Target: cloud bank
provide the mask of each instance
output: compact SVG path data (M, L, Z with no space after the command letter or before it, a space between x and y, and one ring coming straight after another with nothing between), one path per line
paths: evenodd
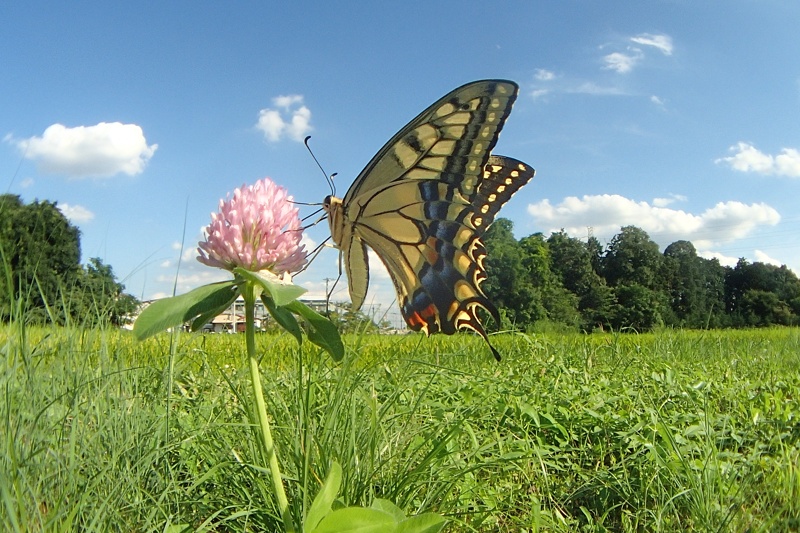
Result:
M135 124L110 123L102 122L92 126L67 127L61 124L54 124L48 127L41 136L34 136L27 139L15 140L7 136L6 139L16 145L25 158L36 162L37 168L42 173L63 175L73 178L98 177L109 177L118 174L136 175L142 172L158 147L157 144L148 145L141 127Z
M715 163L729 165L732 169L742 172L752 172L764 175L773 175L800 178L800 151L792 148L783 148L777 156L770 155L762 152L749 143L740 142L730 148L732 156L716 159Z
M665 207L669 199L656 199L651 203L629 199L619 195L600 195L566 198L557 205L551 205L547 199L528 206L528 212L538 225L551 231L557 231L562 228L572 235L585 235L589 226L597 236L610 237L618 233L622 226L634 225L648 232L652 239L664 245L679 240L691 240L699 250L745 237L759 227L776 225L780 220L780 215L775 209L764 203L745 204L733 201L721 202L699 214L693 214ZM674 199L683 199L679 195Z

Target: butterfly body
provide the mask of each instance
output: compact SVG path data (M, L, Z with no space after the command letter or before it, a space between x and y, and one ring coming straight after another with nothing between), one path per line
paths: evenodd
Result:
M356 179L342 200L331 195L322 203L328 215L333 243L341 250L353 308L359 310L366 296L369 280L367 247L372 248L384 263L394 284L402 314L411 330L451 334L460 329L473 329L489 342L476 310L482 307L499 323L499 312L479 288L486 276L484 262L486 252L481 237L503 204L523 185L533 177L533 169L512 158L490 155L517 94L517 84L502 80L484 80L462 86L437 101L397 133L374 157ZM489 344L497 359L499 353Z

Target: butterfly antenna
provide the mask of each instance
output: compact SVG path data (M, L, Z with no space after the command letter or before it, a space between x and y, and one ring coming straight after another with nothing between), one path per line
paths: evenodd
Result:
M310 214L302 218L301 221L304 222L309 219L315 216L323 210L321 207ZM323 217L310 225L303 228L303 229L307 229L307 228L317 224L319 222L325 218ZM318 204L305 204L308 205L320 205Z
M309 141L312 136L305 136L304 143L308 151L315 162L325 176L325 178L328 183L331 190L331 195L335 197L335 185L333 181L333 177L335 177L337 173L334 173L329 176L320 163L313 152L309 145Z

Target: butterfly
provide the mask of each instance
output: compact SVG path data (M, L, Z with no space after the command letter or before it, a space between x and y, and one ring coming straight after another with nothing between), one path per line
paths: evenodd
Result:
M486 277L485 260L487 253L481 238L501 208L515 192L534 176L534 169L512 158L490 155L518 93L517 83L504 80L480 80L461 86L438 100L405 126L383 146L359 175L342 199L329 195L322 204L328 218L333 243L340 251L354 311L360 309L366 297L369 282L368 247L372 249L386 266L395 287L402 315L410 328L430 335L439 332L450 334L463 329L473 330L484 338L496 359L500 361L500 354L491 344L477 313L482 308L499 324L500 318L497 308L488 300L480 286Z

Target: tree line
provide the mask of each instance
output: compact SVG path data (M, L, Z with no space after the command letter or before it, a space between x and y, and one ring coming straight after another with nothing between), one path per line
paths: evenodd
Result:
M699 329L780 325L800 325L800 280L789 268L741 259L731 268L720 264L718 260L699 257L692 243L684 240L673 242L663 252L644 230L634 226L625 226L604 248L596 238L590 237L587 242L571 237L562 230L547 237L538 233L516 240L512 232L512 221L499 218L486 232L484 240L488 253L486 264L488 278L482 286L488 296L499 308L508 326L528 328L541 321L561 324L584 331L632 328L638 331L647 331L659 326L668 326Z
M488 253L486 263L488 278L482 286L489 298L496 304L508 325L526 329L539 322L559 323L583 331L632 328L642 332L660 326L692 328L750 327L776 325L800 325L800 280L789 268L740 259L734 268L721 265L718 260L699 257L691 242L682 240L670 244L662 253L644 230L634 226L624 226L605 248L595 237L584 242L559 231L547 237L539 233L515 240L511 220L497 219L483 237ZM18 195L0 195L0 323L20 316L32 322L124 323L139 303L115 277L112 267L93 257L86 265L80 265L80 233L51 201L37 201L25 205Z
M25 205L18 195L0 194L0 323L21 317L30 322L63 324L69 321L94 325L100 323L122 324L139 303L137 299L123 292L125 287L117 281L111 266L105 264L98 258L91 258L86 265L80 265L80 230L70 223L53 202L37 200Z

